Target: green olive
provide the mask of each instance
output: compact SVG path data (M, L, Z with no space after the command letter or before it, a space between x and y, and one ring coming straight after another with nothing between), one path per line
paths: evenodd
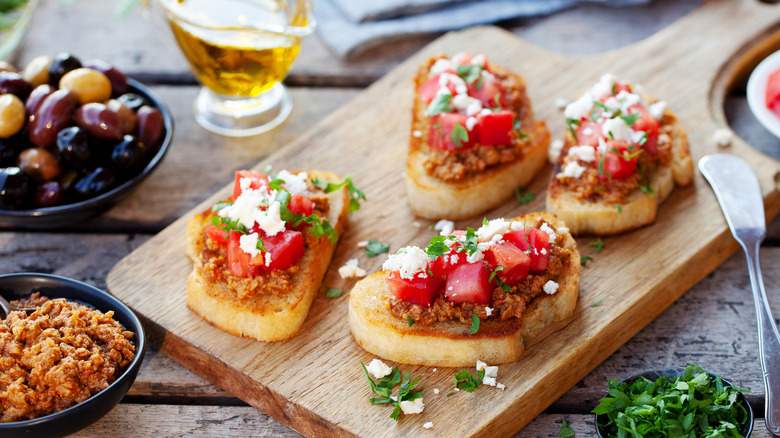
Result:
M21 100L16 96L12 94L4 94L0 96L0 137L9 137L20 131L24 124L26 117L25 107Z
M79 68L66 73L59 82L59 88L70 91L76 98L79 103L84 104L95 102L103 102L111 97L112 90L110 81L106 75L96 70L88 68Z
M39 85L48 83L49 79L49 68L52 62L52 58L47 55L42 55L34 58L30 61L24 69L22 75L24 79L35 87Z

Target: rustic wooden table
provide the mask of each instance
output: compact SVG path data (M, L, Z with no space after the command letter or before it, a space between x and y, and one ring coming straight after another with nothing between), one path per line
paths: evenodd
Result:
M76 2L42 2L17 57L20 66L36 55L69 51L84 59L101 56L152 87L168 104L175 118L175 141L161 166L133 195L96 219L52 232L0 231L0 272L43 272L71 277L105 289L106 274L115 263L232 179L233 170L252 166L359 93L365 87L432 38L422 38L380 49L351 62L336 60L316 37L308 39L288 80L295 104L290 120L269 134L247 139L224 138L205 131L194 122L191 103L198 88L186 64L160 22L137 11L117 20L111 18L115 2L84 0ZM695 363L751 391L747 396L757 416L753 437L771 437L763 426L764 389L759 363L754 312L744 255L736 254L697 285L516 435L526 437L556 436L564 419L581 436L594 436L592 409L604 392L609 378L620 378L643 370ZM75 436L299 436L296 432L203 379L156 350L153 341L137 379L122 403L104 418ZM550 50L574 54L590 54L630 44L657 31L697 5L699 1L656 0L652 5L625 9L611 9L590 4L549 17L502 23L517 35ZM726 112L733 129L746 141L774 158L780 160L780 141L763 129L748 111L743 89L737 86L727 102ZM780 222L774 220L761 253L770 306L780 315L780 272L772 268L780 265Z

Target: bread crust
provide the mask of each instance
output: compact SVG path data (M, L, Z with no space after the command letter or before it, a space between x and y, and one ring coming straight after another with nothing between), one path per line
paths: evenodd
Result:
M424 166L429 148L426 139L428 130L424 115L426 108L417 91L427 78L430 61L421 65L415 80L415 93L410 140L405 175L405 183L409 206L415 215L423 218L459 220L473 217L500 205L512 196L516 187L528 185L545 163L550 139L550 134L545 122L532 119L531 103L522 118L523 133L529 136L523 151L524 155L513 162L491 166L481 172L469 175L457 182L448 182L428 174ZM525 82L522 77L505 69L491 64L490 69L513 78L525 91ZM414 136L415 132L422 132L421 136ZM528 100L524 94L523 99Z
M367 351L383 358L401 363L443 367L455 367L472 366L479 360L492 364L512 362L520 358L525 348L564 326L573 314L578 296L580 260L574 239L565 229L565 224L553 215L546 213L534 213L512 220L545 221L561 236L560 245L572 252L565 265L563 274L556 280L560 286L554 295L542 294L530 302L521 319L513 318L506 320L488 319L481 322L477 334L469 335L470 325L457 320L409 327L407 321L393 317L384 306L384 298L393 294L385 281L391 271L379 271L359 281L350 292L348 318L352 334L357 343Z
M291 277L292 288L282 296L271 296L259 293L249 298L239 298L225 281L215 280L203 272L203 263L200 255L203 250L205 229L211 224L211 213L207 211L188 220L186 234L188 255L193 261L193 269L187 282L187 306L214 326L232 334L268 342L288 339L295 335L303 323L316 296L337 244L323 236L312 246L307 248L297 265L298 269ZM329 206L327 218L340 237L346 227L349 210L349 197L347 187L328 194ZM306 171L310 177L329 182L341 182L342 178L334 173L319 171Z
M671 162L667 165L659 167L651 180L652 194L646 194L638 187L622 201L619 208L613 204L602 201L581 201L560 182L556 176L561 170L561 162L569 146L576 144L576 140L570 132L566 132L565 147L557 161L548 189L546 199L546 210L559 216L569 227L573 235L598 235L602 236L620 234L655 222L659 205L670 195L675 186L686 186L692 182L694 174L693 160L690 155L688 137L681 124L672 111L666 108L661 123L671 126ZM655 101L651 97L645 97L649 101Z

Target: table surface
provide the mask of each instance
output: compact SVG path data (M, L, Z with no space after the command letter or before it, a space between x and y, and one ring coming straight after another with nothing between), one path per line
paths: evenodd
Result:
M68 229L51 232L23 232L0 229L0 273L45 272L74 278L105 289L107 273L115 263L232 179L233 170L251 166L280 148L348 100L434 37L420 37L376 50L362 57L346 61L335 58L316 36L307 40L288 80L295 106L289 121L266 135L241 139L219 137L200 128L192 117L192 100L199 88L162 21L137 10L119 19L111 18L116 2L81 0L77 2L41 2L16 57L19 66L38 55L69 51L83 59L102 57L147 84L168 103L176 123L173 145L160 167L131 196L101 216ZM556 436L564 419L579 436L594 436L592 410L605 391L609 378L621 378L647 369L681 366L693 362L751 391L747 396L757 416L754 437L771 437L763 426L764 389L760 371L754 311L744 256L740 253L732 256L517 434L526 437ZM76 436L300 436L293 430L251 407L157 351L154 338L134 386L111 413ZM698 5L699 1L656 0L652 5L618 9L589 4L548 17L509 21L501 25L531 42L552 51L585 55L624 46L654 33ZM725 107L730 126L746 141L775 159L780 159L780 141L759 125L747 108L743 84L737 83ZM780 220L769 223L769 232L761 252L770 307L780 315L780 271L771 268L780 264Z

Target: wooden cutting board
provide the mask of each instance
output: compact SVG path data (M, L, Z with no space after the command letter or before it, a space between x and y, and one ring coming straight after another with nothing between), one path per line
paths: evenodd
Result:
M573 320L566 327L527 350L521 361L499 367L498 381L507 385L504 391L488 387L447 397L456 369L401 366L421 378L419 387L424 390L425 411L420 415L405 416L397 423L388 418L390 407L369 405L370 391L358 362L373 359L352 340L347 323L347 292L355 282L340 279L336 268L355 256L369 273L379 269L386 256L369 259L356 244L370 238L390 243L392 252L407 244L425 245L433 233L430 222L413 218L406 205L403 176L413 90L411 78L418 64L433 54L466 51L486 53L490 61L525 75L536 115L547 122L555 138L561 138L564 131L563 115L553 104L558 97L574 100L606 71L643 85L648 92L667 101L688 131L695 160L714 151L735 154L747 160L759 176L769 219L780 210L780 195L775 184L780 165L737 139L729 148L719 149L712 139L715 129L726 126L722 105L728 87L772 48L780 47L780 8L751 0L707 2L672 25L638 44L596 56L574 57L544 52L497 28L485 27L447 34L422 50L299 138L257 166L272 164L278 169L324 169L352 176L369 200L352 216L350 228L343 236L323 285L346 289L339 299L327 299L321 290L299 335L289 341L270 344L234 337L209 325L185 307L185 286L192 265L185 255L184 231L187 214L117 264L108 275L108 290L144 316L160 337L163 350L189 368L307 436L498 436L518 431L737 249L709 186L699 175L691 187L675 191L662 207L656 224L620 237L604 239L603 250L596 255L588 244L597 238L578 238L581 254L595 256L582 271L580 296ZM512 200L485 215L489 218L514 216L543 209L544 192L551 172L549 165L530 187L537 199L525 206ZM228 195L233 181L225 181L226 187L191 211L193 215ZM482 216L456 225L480 226ZM435 425L428 431L421 428L428 420Z

